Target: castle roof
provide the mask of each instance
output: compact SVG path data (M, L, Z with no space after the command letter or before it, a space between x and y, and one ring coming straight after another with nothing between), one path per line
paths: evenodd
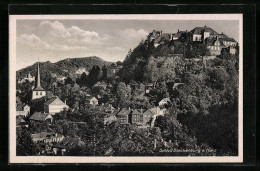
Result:
M215 38L207 38L206 41L206 45L209 46L214 46L214 43L218 40ZM224 46L223 42L219 39L220 45L220 46Z
M236 40L232 38L228 37L222 37L224 38L219 38L220 41L225 41L236 42Z
M191 33L196 34L202 34L204 32L210 32L211 35L219 35L216 31L209 27L205 27L207 26L203 27L196 27L190 31Z

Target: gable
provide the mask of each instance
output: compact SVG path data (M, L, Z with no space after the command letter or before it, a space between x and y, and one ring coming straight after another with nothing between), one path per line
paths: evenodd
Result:
M57 105L61 106L62 105L67 105L63 102L58 98L57 98L48 105Z

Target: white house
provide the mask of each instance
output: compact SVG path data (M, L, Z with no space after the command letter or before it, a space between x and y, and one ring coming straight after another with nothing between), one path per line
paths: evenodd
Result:
M20 116L27 117L30 113L30 106L28 105L24 105L23 107L19 106L16 107L16 116Z
M53 97L51 98L47 101L44 104L44 111L45 113L49 113L53 115L53 114L58 113L64 110L64 109L68 109L69 107L70 106L66 105L67 104L63 102L57 97Z

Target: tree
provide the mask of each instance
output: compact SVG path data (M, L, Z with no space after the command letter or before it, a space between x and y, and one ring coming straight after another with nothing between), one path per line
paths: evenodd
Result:
M117 87L117 94L116 94L118 99L118 103L120 107L128 107L128 103L131 96L131 88L126 86L123 82L120 82Z
M27 129L26 128L22 128L17 130L16 141L16 155L19 156L28 156L35 155L39 152L36 145L33 142Z

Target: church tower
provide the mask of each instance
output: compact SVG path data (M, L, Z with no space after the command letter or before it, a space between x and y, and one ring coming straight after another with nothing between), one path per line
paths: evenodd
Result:
M39 62L38 62L37 77L37 81L34 89L33 90L32 95L32 99L35 99L40 98L46 96L46 91L41 87L40 76L40 71Z

